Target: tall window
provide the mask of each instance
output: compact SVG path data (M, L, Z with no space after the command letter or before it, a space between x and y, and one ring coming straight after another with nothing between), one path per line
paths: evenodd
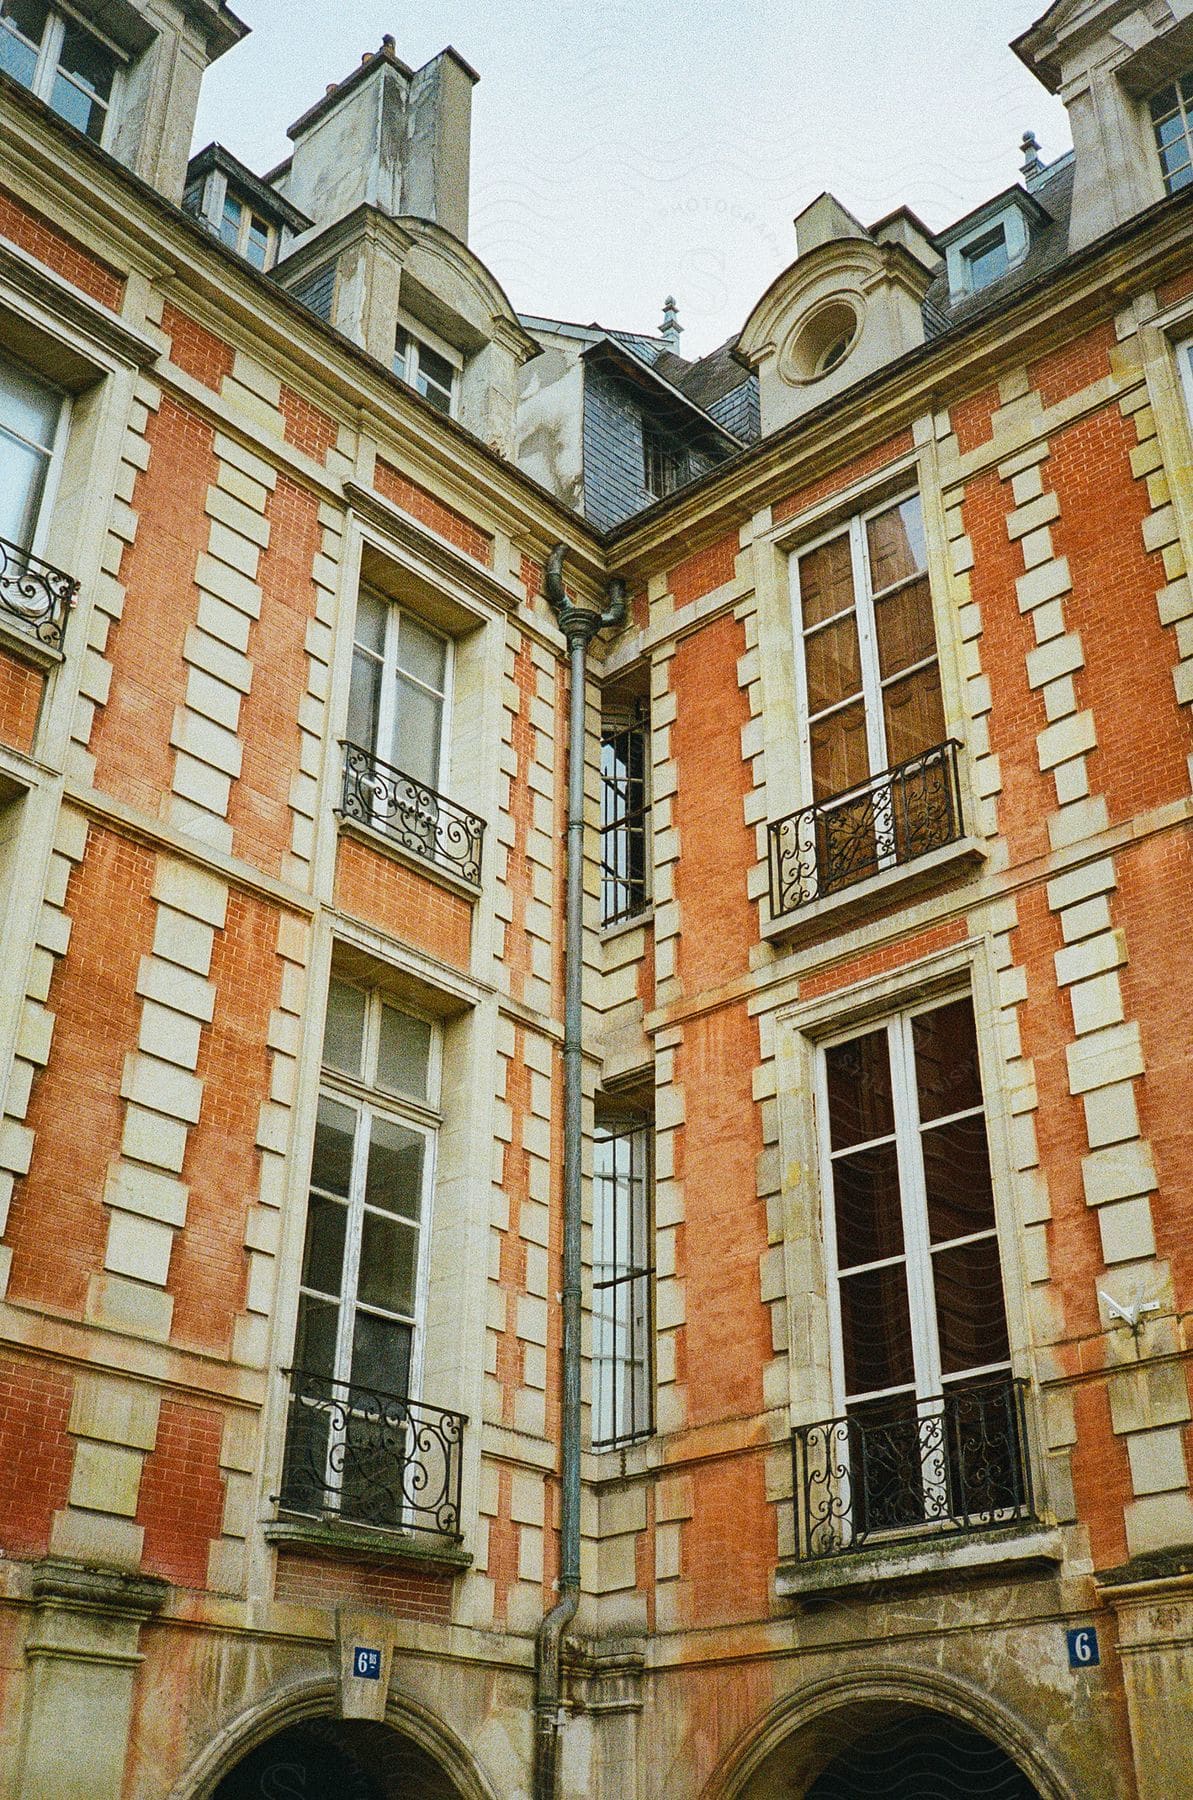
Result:
M347 731L350 741L380 758L416 782L434 791L439 786L446 719L446 701L450 662L450 642L393 603L364 588L358 598Z
M453 410L455 367L449 359L400 326L397 333L393 366L395 374L426 398L441 414L450 415Z
M821 1147L833 1370L838 1409L848 1416L852 1449L864 1465L853 1477L854 1528L890 1527L946 1514L947 1491L967 1470L947 1467L951 1458L972 1464L980 1447L988 1494L997 1471L1004 1499L1015 1497L1009 1461L1016 1438L1008 1433L1009 1346L972 1003L964 998L906 1014L825 1049L821 1059ZM991 1407L1002 1429L991 1429Z
M648 1128L641 1120L620 1120L598 1125L594 1143L592 1345L592 1441L594 1449L629 1444L649 1435L653 1428L653 1371L651 1349L653 1256L652 1251Z
M33 549L49 492L55 450L59 440L64 409L63 395L0 355L0 536L23 551Z
M1193 71L1180 77L1178 81L1157 92L1150 100L1150 112L1166 192L1172 194L1187 186L1193 178Z
M295 1378L307 1403L292 1410L287 1498L296 1504L304 1480L314 1493L334 1496L348 1515L355 1509L349 1479L355 1453L371 1447L379 1416L378 1397L408 1397L417 1386L418 1350L434 1160L437 1047L433 1027L373 993L334 979L330 985L294 1356Z
M103 141L120 68L120 59L114 51L72 16L54 9L43 0L0 0L0 68L45 100L53 110L98 143Z
M601 856L602 922L607 925L634 916L646 907L648 896L647 873L647 829L649 816L648 767L648 730L641 720L611 722L603 732L601 752Z
M805 773L816 814L816 855L820 892L841 886L932 846L939 814L951 808L952 790L944 761L917 761L943 744L946 731L919 497L914 495L859 516L793 561L793 574L799 642ZM951 828L936 836L944 843L957 833Z

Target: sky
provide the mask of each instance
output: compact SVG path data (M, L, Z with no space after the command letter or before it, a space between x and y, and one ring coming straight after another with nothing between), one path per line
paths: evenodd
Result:
M450 42L481 74L473 101L471 247L492 270L518 311L653 333L668 292L678 298L685 356L703 355L740 329L756 300L795 255L793 217L826 188L867 224L903 203L938 230L1018 178L1022 131L1033 128L1049 161L1070 147L1064 108L1036 82L1007 46L1044 10L1045 0L579 0L420 0L231 0L253 34L214 66L205 79L194 147L216 139L261 174L288 154L287 126L391 32L400 58L417 68Z

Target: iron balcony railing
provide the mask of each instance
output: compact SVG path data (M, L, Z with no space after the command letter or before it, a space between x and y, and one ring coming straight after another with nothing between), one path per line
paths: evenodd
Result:
M466 1416L399 1396L305 1372L291 1371L285 1457L278 1509L283 1512L384 1529L427 1532L457 1540L461 1534L461 1460Z
M13 617L40 644L54 651L61 650L68 614L74 603L80 585L74 578L10 541L0 537L0 611Z
M816 802L768 826L771 917L778 918L820 898L849 887L887 868L903 865L957 840L963 834L957 762L958 744L951 739L828 800Z
M478 886L485 822L412 777L380 760L373 752L348 742L345 746L344 773L340 816L382 833L411 854Z
M1024 1381L1003 1378L952 1390L931 1400L888 1400L866 1403L848 1416L798 1428L793 1432L794 1488L799 1556L807 1560L855 1551L873 1542L889 1543L939 1533L985 1532L1035 1516L1028 1445Z

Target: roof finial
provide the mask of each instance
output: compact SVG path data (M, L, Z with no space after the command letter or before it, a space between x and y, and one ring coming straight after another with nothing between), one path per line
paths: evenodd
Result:
M1029 129L1024 132L1020 147L1024 157L1021 169L1025 182L1029 187L1040 177L1045 168L1040 155L1040 145L1034 131Z
M664 301L663 317L658 331L668 351L678 355L680 336L684 328L679 322L677 304L673 295L669 295Z

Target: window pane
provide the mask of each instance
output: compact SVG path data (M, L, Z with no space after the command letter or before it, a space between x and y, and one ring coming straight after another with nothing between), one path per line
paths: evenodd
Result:
M985 1124L981 1113L924 1131L922 1139L930 1239L935 1244L990 1229L994 1226L993 1196Z
M107 107L92 96L90 92L58 73L53 80L48 103L57 114L97 143L102 137Z
M408 369L409 345L410 341L407 333L400 326L397 331L393 366L394 372L404 381L409 380Z
M1182 115L1178 112L1161 122L1157 122L1156 133L1157 141L1161 148L1165 147L1181 138L1184 132L1184 121Z
M382 666L373 656L357 647L353 655L346 731L349 741L367 750L377 750L382 674Z
M450 416L451 406L451 397L450 390L442 389L420 373L416 388L435 409L445 416Z
M294 1355L294 1368L302 1372L330 1379L334 1373L336 1341L339 1315L338 1307L333 1303L304 1295L300 1297Z
M404 612L400 618L398 638L397 661L399 668L439 694L445 690L446 642L440 635L427 629Z
M922 1121L948 1116L983 1105L975 1025L971 1000L963 998L915 1017L912 1024L919 1112Z
M813 795L814 800L826 800L868 780L871 774L864 703L860 700L812 724L810 731Z
M455 371L451 362L425 344L419 343L419 368L422 376L440 387L450 391Z
M845 1269L902 1254L903 1236L897 1151L893 1141L840 1157L833 1161L832 1174L835 1205L838 1267Z
M397 702L396 741L393 750L393 762L416 781L434 789L439 779L439 755L442 720L442 701L399 676Z
M914 1371L905 1269L901 1263L890 1267L840 1278L840 1291L846 1391L853 1396L911 1384Z
M93 35L80 26L67 21L58 67L62 72L71 76L100 101L106 102L110 99L116 66L116 58Z
M946 1376L1010 1359L997 1240L993 1237L933 1253L932 1261L941 1367Z
M411 1326L360 1311L355 1317L351 1377L353 1383L387 1393L405 1396L408 1391L412 1336Z
M49 462L47 456L12 438L0 427L0 535L23 549L29 549L35 535Z
M228 194L224 201L220 227L220 237L225 244L234 249L238 247L242 213L241 202Z
M356 1117L353 1109L322 1095L318 1107L310 1186L345 1198L349 1190Z
M911 675L898 678L883 690L884 721L886 730L888 766L893 768L944 742L946 730L937 666L933 664Z
M881 676L885 678L934 656L936 647L930 588L926 577L897 590L874 604Z
M47 452L52 448L62 404L61 394L55 389L38 380L16 364L0 356L0 428Z
M268 245L268 227L253 216L250 221L246 245L246 257L257 269L264 269L265 265Z
M829 1048L825 1054L831 1143L834 1150L886 1136L894 1132L894 1117L889 1050L886 1030L879 1030Z
M389 607L388 603L367 589L361 589L358 596L354 629L354 639L357 645L363 646L379 657L384 653L386 629Z
M927 564L919 496L913 496L897 506L869 520L866 528L872 592L876 593L923 570Z
M334 978L329 985L327 1014L323 1047L323 1063L345 1074L358 1076L360 1072L366 998L362 991Z
M359 1301L406 1314L413 1314L417 1263L417 1228L379 1213L366 1212L363 1219L358 1294Z
M420 1217L424 1145L422 1135L392 1120L375 1119L373 1123L366 1180L365 1200L368 1205L415 1220Z
M343 1203L312 1192L309 1202L302 1280L302 1284L323 1294L339 1297L341 1290L347 1211Z
M381 1012L376 1084L388 1091L422 1101L427 1098L431 1039L431 1024L407 1015L388 1005L382 1005Z
M854 600L850 537L846 534L799 558L799 584L804 630L852 607Z
M861 667L856 615L851 613L806 637L805 648L809 714L815 714L861 692Z
M1150 108L1153 119L1158 120L1168 114L1178 112L1179 106L1175 85L1170 85L1153 96L1150 102Z
M40 0L0 0L0 32L0 69L26 86L31 86L49 7Z

